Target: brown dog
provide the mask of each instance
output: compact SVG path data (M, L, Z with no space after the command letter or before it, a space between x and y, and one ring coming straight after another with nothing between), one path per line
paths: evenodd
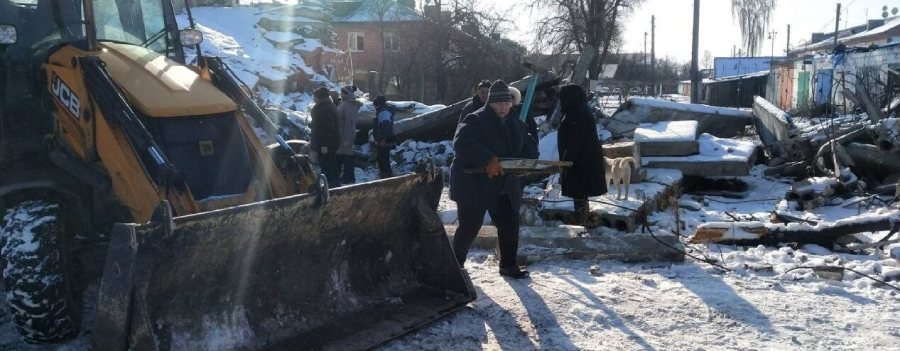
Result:
M616 200L621 198L621 186L624 185L625 189L625 200L628 200L628 195L631 175L633 166L636 169L636 163L633 157L629 157L617 158L611 159L604 157L605 175L607 187L611 182L616 186L617 194Z

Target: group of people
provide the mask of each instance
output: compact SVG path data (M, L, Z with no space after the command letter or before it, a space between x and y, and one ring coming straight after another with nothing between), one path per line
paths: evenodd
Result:
M523 185L520 177L504 173L499 160L506 158L538 158L538 138L536 124L528 118L520 119L514 108L521 99L519 91L498 80L489 85L482 81L476 88L478 93L466 107L458 125L453 142L455 157L451 166L450 185L450 198L457 203L459 225L454 238L453 249L460 267L464 267L468 251L482 225L485 213L489 213L498 233L499 263L499 274L517 279L527 277L529 273L518 265L517 258L519 231L519 211L522 200ZM574 199L576 211L585 219L589 210L588 197L603 195L606 191L601 144L597 134L595 122L587 104L588 100L585 91L578 85L567 85L559 89L560 106L563 117L560 123L558 140L559 160L573 162L572 167L564 169L561 176L562 194Z
M450 198L457 203L459 225L453 240L453 249L460 267L464 267L468 251L483 223L485 213L489 213L498 232L499 274L513 278L525 278L529 273L517 264L520 212L524 185L520 177L505 173L500 162L507 158L538 159L538 128L532 117L520 118L521 92L500 80L492 82L484 80L476 86L476 93L463 110L453 138L454 158L450 168ZM584 90L576 85L557 87L562 117L559 128L558 146L559 160L572 162L573 166L563 169L561 176L562 194L573 199L576 212L585 218L589 211L588 197L606 194L603 157L594 119L587 105L588 99ZM355 123L361 103L355 97L355 87L343 87L339 103L336 107L327 88L319 88L314 93L315 105L312 110L312 130L311 151L317 155L319 164L332 186L354 183L353 142L356 131ZM393 176L390 165L390 151L396 143L393 127L394 112L382 95L372 100L376 109L373 134L380 176L384 178Z
M340 90L339 102L335 102L330 90L324 87L317 88L313 94L315 104L311 110L311 131L310 150L328 181L330 188L356 183L355 168L354 143L357 131L356 123L362 103L356 96L358 89L354 86L345 86ZM380 178L393 177L390 161L390 151L396 144L393 128L395 110L387 104L384 96L377 96L373 102L377 112L373 122L373 133Z

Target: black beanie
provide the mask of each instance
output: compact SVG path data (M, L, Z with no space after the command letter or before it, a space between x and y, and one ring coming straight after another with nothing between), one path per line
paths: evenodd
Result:
M513 100L512 96L506 83L501 80L497 80L491 85L488 97L486 103L505 102L512 102Z
M386 104L386 98L383 96L379 95L374 99L373 104L374 106L378 107L382 106Z
M320 87L314 91L314 97L321 100L330 97L330 90L325 87Z

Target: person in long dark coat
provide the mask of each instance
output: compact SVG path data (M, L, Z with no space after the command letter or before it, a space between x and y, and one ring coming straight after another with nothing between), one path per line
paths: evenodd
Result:
M588 107L586 94L580 86L574 85L569 85L562 88L559 95L561 111L563 115L558 132L558 151L560 160L572 162L573 166L563 169L561 176L562 195L573 199L576 213L580 216L582 221L586 220L589 212L588 197L601 195L607 193L607 184L605 184L605 170L601 144L597 134L596 123Z
M311 140L310 145L311 151L316 154L319 164L331 187L341 186L338 171L338 158L337 153L340 143L338 116L337 110L330 96L327 88L321 87L314 91L314 98L315 104L311 111Z
M512 103L512 97L505 82L498 80L492 85L484 108L466 116L457 128L453 144L455 156L451 166L449 197L457 203L459 226L453 239L453 248L460 267L464 264L468 250L482 225L485 212L489 213L498 231L498 241L500 266L499 273L504 276L523 278L529 274L517 265L517 258L519 230L519 210L522 200L522 185L519 176L504 174L499 160L503 158L538 158L537 142L526 132L525 124L516 117L509 114Z

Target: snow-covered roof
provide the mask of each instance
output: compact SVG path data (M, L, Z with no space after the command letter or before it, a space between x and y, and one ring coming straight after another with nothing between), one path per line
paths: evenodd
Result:
M760 77L766 76L770 73L768 69L764 71L761 71L747 74L718 78L713 79L708 83L712 83L730 81L744 79Z
M378 0L361 0L360 6L345 16L340 17L334 16L334 23L347 23L352 22L356 23L365 22L379 22L379 17L377 7ZM395 1L392 1L383 18L384 21L399 22L423 21L424 17L412 9Z
M900 31L900 16L886 19L883 25L874 28L869 30L843 37L838 38L838 43L844 43L860 41L881 35L893 30ZM825 49L829 49L833 46L834 40L834 35L818 42L808 44L803 46L797 47L792 51L796 52L805 51L811 51Z

